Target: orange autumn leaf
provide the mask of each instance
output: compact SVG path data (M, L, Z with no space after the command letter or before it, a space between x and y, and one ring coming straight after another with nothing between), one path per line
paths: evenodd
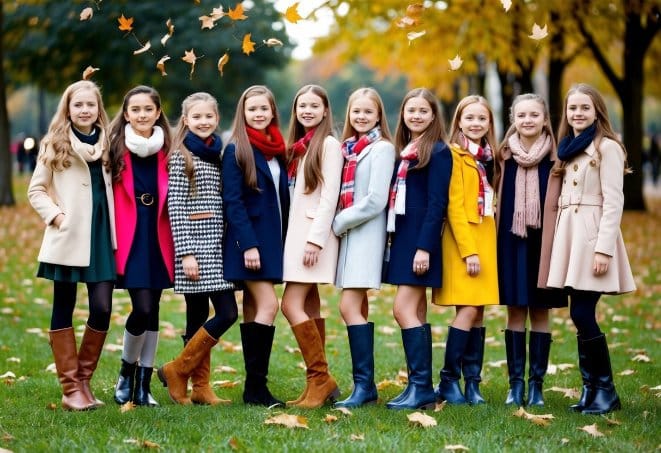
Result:
M165 62L171 58L170 56L166 55L165 55L158 61L156 66L159 71L160 71L162 76L166 76L167 74L165 70Z
M242 3L238 3L235 7L234 9L230 8L227 14L231 19L235 21L238 20L243 20L247 19L247 17L244 13L243 5Z
M217 65L219 73L220 71L221 76L223 76L223 74L224 66L228 63L229 59L229 55L227 52L219 59Z
M189 51L185 51L185 55L182 58L183 61L187 63L191 64L191 70L189 76L192 80L192 76L194 72L195 66L195 62L197 58L194 52L194 48Z
M249 33L244 36L242 44L242 51L247 55L255 51L255 42L251 42L251 33Z
M88 66L83 72L82 76L83 80L88 80L91 76L93 74L100 69L90 66Z
M211 29L215 26L215 22L213 17L205 15L199 17L199 19L201 23L201 28L202 30L207 29Z
M119 30L124 31L130 31L134 28L132 26L134 18L133 20L132 16L131 18L127 18L122 14L120 18L118 18L119 26Z
M168 19L166 22L166 26L168 31L161 39L161 44L164 46L171 36L173 35L174 31L174 25L171 20L172 19Z
M303 19L298 12L297 7L298 9L299 2L296 2L287 8L284 14L285 19L290 22L296 24L299 20Z

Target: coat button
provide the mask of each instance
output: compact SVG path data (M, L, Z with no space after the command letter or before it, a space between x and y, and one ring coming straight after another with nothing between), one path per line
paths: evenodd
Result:
M591 167L595 167L596 166L596 162L593 158L593 160L591 160L589 164L590 164Z
M573 185L575 186L579 185L578 184L577 180L573 180Z
M578 164L574 164L573 167L574 171L577 171L578 169Z
M575 214L576 213L578 212L578 208L577 206L574 210Z

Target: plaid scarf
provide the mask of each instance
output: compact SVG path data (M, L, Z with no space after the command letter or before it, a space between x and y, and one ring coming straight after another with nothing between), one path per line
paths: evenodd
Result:
M486 171L483 162L487 162L493 159L492 151L488 143L483 147L471 141L465 137L463 133L460 133L459 136L462 142L461 147L469 152L474 158L476 162L479 175L478 209L478 213L482 218L487 212L487 215L492 215L492 209L486 209L485 200L487 197L487 193L490 194L489 199L493 200L493 190L488 181Z
M418 159L418 138L408 144L400 153L400 161L396 175L396 179L391 188L389 199L389 207L387 217L387 232L395 232L396 215L405 215L406 195L406 180L407 174L411 161Z
M296 177L298 164L300 159L306 152L309 144L317 128L313 128L291 146L291 160L288 166L288 180L290 186L294 185Z
M269 124L265 130L261 131L248 126L246 126L246 130L250 144L262 152L266 160L270 160L275 156L285 155L286 147L281 132L274 123Z
M348 208L353 205L353 201L355 181L355 174L358 156L368 145L377 141L381 138L381 132L378 125L360 138L354 137L348 139L343 142L341 148L345 162L342 174L342 181L340 193L339 204L340 209Z

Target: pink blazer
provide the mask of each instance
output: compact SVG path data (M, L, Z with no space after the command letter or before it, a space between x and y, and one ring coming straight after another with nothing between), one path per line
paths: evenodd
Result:
M125 167L120 180L113 183L117 245L117 249L115 254L117 271L118 275L124 275L127 262L133 241L137 222L137 203L134 191L133 172L129 152L127 151L124 156ZM167 158L166 154L162 150L157 153L158 210L157 233L163 260L167 269L171 281L174 281L174 246L166 203L168 187Z

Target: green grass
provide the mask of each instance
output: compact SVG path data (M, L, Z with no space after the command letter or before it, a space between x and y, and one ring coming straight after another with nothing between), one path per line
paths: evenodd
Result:
M235 374L214 371L212 380L239 381L235 387L216 389L219 396L233 400L233 405L216 407L185 407L173 405L155 376L152 390L161 407L152 409L140 408L122 414L111 398L119 366L120 351L104 351L92 384L96 394L108 405L93 412L67 413L59 409L60 389L54 374L45 368L53 361L47 341L52 283L34 277L43 227L25 200L26 179L16 181L17 207L0 209L0 375L11 370L17 378L0 380L0 448L16 451L131 451L146 448L151 441L164 451L347 451L443 451L447 445L462 445L473 451L606 451L610 452L659 451L661 444L659 416L661 390L650 390L660 384L659 343L661 284L659 261L661 242L657 238L660 218L648 214L624 213L624 233L639 288L635 294L618 297L604 297L599 306L599 320L610 341L616 384L624 408L609 417L620 424L609 424L606 417L571 414L566 407L573 402L561 393L548 391L552 386L578 388L580 380L576 366L546 377L546 407L529 412L554 414L554 418L546 428L513 416L514 408L503 405L508 386L506 366L492 367L486 363L504 360L505 308L493 306L487 310L487 348L481 389L489 404L478 407L447 407L437 412L428 412L439 424L427 429L409 424L406 411L389 411L384 404L401 390L393 384L380 390L380 404L353 410L350 417L326 407L317 410L275 409L247 406L241 402L243 363L241 352L228 346L240 344L239 329L235 324L224 338L227 347L214 348L211 367L226 365L238 370ZM376 382L395 379L405 365L400 335L391 313L394 288L386 287L373 295L370 318L376 323ZM269 379L272 392L282 399L295 399L305 384L300 354L288 351L297 345L284 317L279 314ZM340 385L344 398L351 390L351 372L347 338L337 310L337 290L325 286L322 291L328 334L327 352L331 370ZM174 357L181 349L180 332L184 324L183 299L167 291L161 305L162 334L157 357L158 364ZM564 309L552 314L553 343L551 353L551 364L576 364L575 331ZM434 329L434 380L436 384L444 352L443 345L453 310L430 307L429 319ZM106 346L119 344L130 305L127 293L115 291L113 317ZM265 419L280 412L305 416L310 429L294 429L264 424ZM87 315L84 289L81 285L75 322L79 335ZM604 437L593 437L579 428L596 423ZM631 360L638 353L645 353L652 361L640 362ZM327 413L339 417L332 424L323 421ZM624 376L617 374L628 368L635 374Z

